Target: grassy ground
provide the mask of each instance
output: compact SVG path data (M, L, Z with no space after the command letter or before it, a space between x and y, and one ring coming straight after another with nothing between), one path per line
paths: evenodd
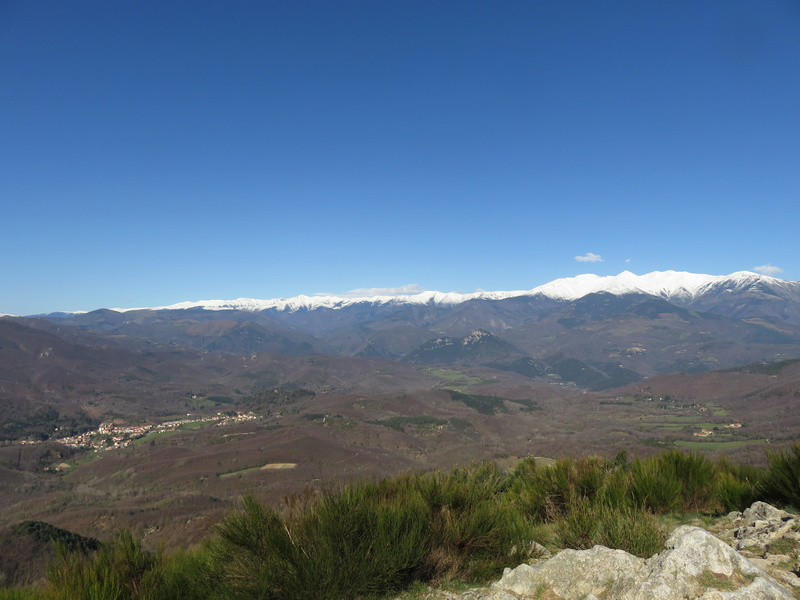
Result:
M244 475L248 473L260 470L263 467L259 466L252 466L233 471L218 474L218 478L223 479L230 478Z
M732 440L718 439L716 440L690 441L683 441L679 440L674 442L675 446L686 450L703 451L728 450L737 449L749 446L759 446L765 444L766 440L761 439L751 440Z
M494 382L492 380L465 373L460 371L436 368L425 369L425 372L435 377L445 380L448 387L457 388L463 388L458 391L463 391L467 388L476 386L485 385Z

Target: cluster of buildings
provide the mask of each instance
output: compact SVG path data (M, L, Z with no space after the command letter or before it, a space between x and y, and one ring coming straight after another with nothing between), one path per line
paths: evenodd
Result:
M189 415L184 419L169 421L158 424L126 425L116 425L112 423L101 423L97 430L73 436L58 439L57 441L65 445L75 448L102 450L126 447L130 445L134 439L140 438L152 432L161 432L173 430L185 425L196 423L213 422L215 426L221 426L258 419L256 414L239 412L233 413L223 413L219 412L215 415L203 417L193 417Z
M702 428L700 432L693 433L694 436L699 437L709 437L714 435L714 430L705 428ZM725 425L724 424L724 428L737 429L742 427L742 423L733 423Z

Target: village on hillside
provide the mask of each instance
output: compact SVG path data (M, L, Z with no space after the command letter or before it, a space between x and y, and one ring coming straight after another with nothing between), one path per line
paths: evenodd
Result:
M257 415L251 413L231 412L227 413L219 412L214 415L202 417L193 417L187 414L185 419L167 421L157 424L123 425L116 425L110 422L100 424L96 430L85 432L80 434L52 440L73 448L84 449L92 449L99 451L126 447L132 444L133 440L143 437L150 433L171 431L187 425L198 423L211 423L215 426L222 426L258 419ZM37 444L41 441L24 440L21 444Z

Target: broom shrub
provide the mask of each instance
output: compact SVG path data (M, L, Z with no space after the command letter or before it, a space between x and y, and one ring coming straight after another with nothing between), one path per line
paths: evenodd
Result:
M760 492L764 499L770 502L787 505L800 509L800 443L795 442L791 448L777 451L767 451L769 465L759 487Z

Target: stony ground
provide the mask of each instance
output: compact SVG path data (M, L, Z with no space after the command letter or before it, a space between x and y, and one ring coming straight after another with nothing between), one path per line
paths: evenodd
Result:
M718 518L699 517L687 523L671 523L673 530L665 551L646 561L621 552L598 547L583 551L568 550L555 554L554 558L540 559L514 569L507 569L502 578L489 586L469 588L417 589L406 593L395 600L626 600L630 599L733 600L783 600L800 599L800 516L776 509L759 501L744 512L737 512Z

